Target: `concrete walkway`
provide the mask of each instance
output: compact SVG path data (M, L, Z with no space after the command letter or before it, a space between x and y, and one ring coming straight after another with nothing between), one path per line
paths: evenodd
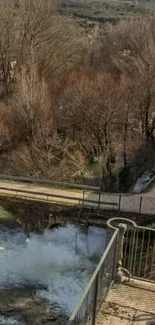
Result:
M106 301L103 305L97 319L97 325L151 325L155 324L155 284L151 284L141 281L136 280L131 280L129 283L118 285L115 284L109 292Z
M146 194L141 195L139 194L134 195L130 194L98 193L99 192L81 191L54 188L44 185L28 183L24 182L17 182L0 180L0 195L13 196L17 197L18 196L25 199L34 200L47 201L53 203L69 205L80 205L88 207L94 207L102 209L115 210L138 213L140 212L144 214L155 214L155 197L147 197ZM31 191L31 193L26 193L26 191ZM23 190L22 194L19 190ZM87 200L92 201L87 203Z

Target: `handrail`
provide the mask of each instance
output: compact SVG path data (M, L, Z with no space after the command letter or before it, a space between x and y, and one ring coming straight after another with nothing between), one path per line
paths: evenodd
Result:
M107 226L112 229L114 230L119 229L119 219L121 223L122 221L126 223L130 223L135 227L138 225L132 220L127 218L119 217L121 218L117 217L113 217L115 218L110 218L112 219L107 220ZM117 221L118 225L118 226L114 226L111 224L113 221Z
M57 194L53 194L40 192L36 191L24 190L16 188L15 190L15 188L11 189L13 188L0 187L0 190L6 190L7 192L11 191L10 192L22 193L31 194L38 196L37 195L49 197L53 197L58 198L72 200L77 201L81 200L87 203L91 203L98 204L99 202L99 201L91 200L80 197L69 196ZM100 200L100 205L107 205L118 206L118 204L114 202L109 202L101 201Z
M90 325L96 325L96 321L97 311L98 313L109 288L114 279L117 281L122 277L124 271L125 276L142 278L143 280L152 282L151 278L146 278L155 273L155 237L154 235L155 229L146 227L139 226L133 221L129 219L119 217L110 219L107 223L113 232L113 234L101 258L78 303L71 316L68 325L74 325L87 324L87 320ZM113 225L113 222L118 223ZM125 242L124 239L124 234L125 236Z
M155 198L151 197L143 196L139 194L123 193L114 193L102 192L100 188L101 187L97 187L85 185L69 183L66 182L54 181L44 179L36 179L23 177L3 175L0 174L0 180L9 181L21 182L25 182L35 184L47 184L52 185L53 190L54 190L54 186L59 185L61 190L64 187L79 189L83 190L83 193L88 190L93 191L92 195L97 194L99 195L98 202L98 209L100 209L100 204L104 204L104 205L116 207L115 210L134 213L140 216L141 214L146 215L154 215L155 213ZM97 200L95 203L95 201L91 202L91 200L87 201L85 199L85 203L86 202L97 204ZM105 202L100 202L100 197L105 200ZM72 198L73 201L76 198Z
M133 221L129 219L123 218L113 218L107 221L107 226L114 230L119 229L123 226L125 230L122 245L122 255L120 259L122 267L121 266L122 271L127 270L129 277L134 277L143 279L143 281L148 281L152 282L151 275L153 274L155 280L155 228L147 227L138 225Z
M96 191L96 192L100 191L100 187L85 185L73 183L68 182L54 181L46 179L39 179L23 177L14 176L4 175L0 174L0 179L13 181L26 182L42 184L56 185L60 185L66 187L81 189Z
M117 237L119 231L120 230L116 229L111 238L100 260L94 272L85 289L80 299L69 320L69 324L71 324L74 320L77 314L85 299L89 292L89 291L97 277L100 270L103 265L104 262L113 244Z
M132 224L134 228L144 230L150 231L154 231L155 233L155 228L148 227L142 226L137 225L136 222L133 221L133 220L121 217L120 218L118 217L114 217L116 218L112 218L107 221L107 224L110 228L116 230L114 229L118 229L120 228L112 225L111 226L111 222L116 221L118 222L120 219L120 222L130 223Z

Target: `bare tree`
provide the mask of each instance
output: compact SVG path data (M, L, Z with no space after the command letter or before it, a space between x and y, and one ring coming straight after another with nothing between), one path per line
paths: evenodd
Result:
M16 29L14 17L14 9L12 4L8 1L5 2L1 0L0 9L0 81L4 87L6 95L9 96L10 94L10 89L12 77L11 72L11 64L15 59L15 55L14 57L15 52L16 36Z
M92 79L85 74L81 80L74 81L72 80L71 84L67 87L59 102L59 110L60 112L58 120L60 119L60 124L66 125L66 134L70 134L77 143L78 146L84 154L88 163L91 163L96 156L100 162L100 167L101 179L108 172L110 176L115 163L115 147L117 136L117 130L118 126L117 120L119 112L119 104L120 90L119 86L109 75L98 74Z
M103 51L107 50L109 54L110 60L120 72L120 74L127 75L130 79L130 84L132 84L132 97L134 102L132 106L136 112L137 116L137 120L139 120L139 131L141 127L141 137L147 141L152 141L155 126L154 113L154 105L155 93L154 89L155 81L155 20L153 15L152 17L132 19L127 22L122 20L117 26L108 27L103 39L103 43L102 47Z
M21 72L17 75L16 82L15 90L10 102L13 126L13 128L17 138L26 140L32 138L34 138L36 133L41 136L42 136L47 132L53 133L53 124L52 103L47 84L44 80L39 78L37 67L34 61L33 53L30 62L25 66L21 67Z

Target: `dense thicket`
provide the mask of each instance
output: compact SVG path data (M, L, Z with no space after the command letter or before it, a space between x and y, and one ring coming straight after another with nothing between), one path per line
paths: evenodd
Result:
M101 27L97 25L87 33L70 18L62 16L58 13L58 4L54 1L34 0L0 0L0 134L1 172L7 172L22 175L60 179L78 180L87 175L96 175L108 189L118 189L119 177L122 183L127 182L130 187L129 172L135 170L135 178L147 168L153 169L155 161L154 147L155 123L155 23L154 17L131 19L127 21L120 21L117 26L107 25Z

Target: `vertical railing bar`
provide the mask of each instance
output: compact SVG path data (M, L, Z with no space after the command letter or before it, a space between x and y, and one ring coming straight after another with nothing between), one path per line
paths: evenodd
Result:
M85 302L85 301L84 299L82 306L81 305L79 309L80 311L80 319L82 314L82 317L86 320L88 316L89 312L86 307Z
M101 290L100 294L101 293L100 297L100 301L101 299L103 303L104 299L104 295L105 283L105 262L102 266L101 271L100 269L101 275Z
M139 229L137 230L136 239L135 252L134 256L133 271L133 275L135 275L135 270L137 258L137 253L138 245L139 233Z
M109 254L107 256L107 270L106 270L109 276L112 276L113 270L114 255L113 245L112 243L111 250L110 249Z
M80 315L80 319L78 323L79 324L81 324L81 320L84 321L86 321L88 319L90 312L89 314L89 310L88 310L86 305L87 303L86 298L83 302L83 303L80 307L81 310ZM89 291L88 293L87 297L88 299Z
M100 304L102 300L103 290L103 279L104 275L103 274L104 262L100 269L98 275L98 284L99 282L98 291L99 289L98 294L99 298L99 302Z
M93 301L94 293L94 289L93 284L89 291L89 304L90 308L89 311L90 319L92 319L92 311ZM86 321L85 324L87 321L86 319Z
M154 237L154 241L152 254L151 267L151 271L150 272L152 273L153 266L154 262L155 250L155 239Z
M130 234L129 247L129 252L128 259L127 268L129 271L130 267L130 262L131 256L132 246L132 242L133 232L131 228L130 230Z
M125 244L123 258L122 264L124 268L126 266L126 262L127 250L128 241L129 233L129 229L127 225L127 227L125 239Z
M97 299L97 307L99 303L99 307L100 306L101 292L101 277L100 272L101 268L98 273L98 286Z
M98 286L98 274L97 274L95 282L95 289L94 294L93 305L93 309L92 312L93 310L92 317L92 325L95 325L96 313L97 298Z
M114 254L113 245L112 243L111 249L108 254L107 256L108 262L107 261L108 269L108 273L111 273L111 271L114 259Z
M87 312L89 305L89 293L86 297L86 307L87 305L86 310Z
M144 238L145 229L143 229L142 240L140 254L140 259L139 264L138 275L140 278L141 270L142 258L143 252Z
M116 253L116 245L115 240L112 246L112 257L110 261L110 280L111 278L110 283L113 279L114 281L114 273L115 267ZM115 243L115 247L114 245Z
M104 288L105 288L104 293L104 300L105 302L105 298L109 287L109 280L108 282L109 279L107 277L107 271L105 274L105 281L104 279L105 283ZM110 250L109 253L107 256L107 258L109 254L110 256Z
M99 282L100 288L100 304L101 306L104 300L104 295L105 281L105 280L104 265L104 263L101 268L99 273L100 275L100 284Z
M118 245L118 233L114 243L115 245L114 244L115 249L114 256L114 263L113 267L112 280L115 280L116 271L117 263L117 259Z
M111 271L111 269L113 258L113 244L111 247L111 251L110 249L108 256L107 254L107 266L106 273L107 271L109 275Z
M130 274L132 274L133 260L134 249L135 237L135 233L136 231L134 227L133 232L133 239L131 253L130 261L130 265L129 270Z
M105 282L105 262L102 266L101 271L102 269L101 280L101 296L102 302L104 300L104 296Z
M103 265L102 279L102 294L101 292L102 296L102 300L104 301L105 293L105 262ZM106 258L105 261L106 263Z
M148 261L149 253L150 239L151 232L149 229L148 241L147 245L147 249L145 261L144 272L144 278L146 276L148 268L148 263L147 265Z

